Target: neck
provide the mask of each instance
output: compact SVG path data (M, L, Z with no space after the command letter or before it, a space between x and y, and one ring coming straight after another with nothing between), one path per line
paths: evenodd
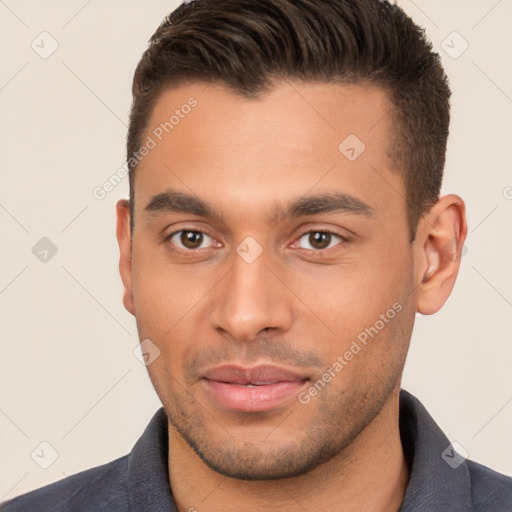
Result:
M348 512L364 510L379 512L397 512L403 500L408 480L408 468L403 454L399 431L398 416L398 389L374 419L343 452L304 475L287 479L271 481L246 481L229 478L219 474L207 467L177 432L169 425L169 471L171 487L178 512L198 511L205 512L222 510L228 512L235 511L278 511L307 510L311 512L328 510Z

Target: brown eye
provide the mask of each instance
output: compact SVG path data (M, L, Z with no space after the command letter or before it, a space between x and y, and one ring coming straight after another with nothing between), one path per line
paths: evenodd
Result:
M309 236L309 241L312 246L316 249L324 249L328 247L331 239L331 233L316 232L312 232Z
M318 250L323 250L328 249L337 244L332 242L342 241L346 240L340 235L326 231L311 231L304 234L299 240L300 246L305 249ZM306 245L310 246L303 246L300 242L305 240Z
M172 233L166 239L174 245L183 250L192 250L202 248L205 246L205 241L207 244L209 239L210 243L205 247L211 247L213 239L205 233L201 231L195 230L183 230Z
M195 249L200 247L203 237L203 233L199 232L189 231L182 231L180 238L181 243L186 247L190 249Z

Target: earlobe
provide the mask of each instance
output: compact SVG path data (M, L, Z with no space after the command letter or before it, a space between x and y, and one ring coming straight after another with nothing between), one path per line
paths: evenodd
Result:
M135 315L135 310L132 287L132 272L131 243L130 220L130 209L128 200L119 200L116 205L117 224L116 233L120 252L119 269L124 288L123 297L123 303L125 307L131 314Z
M416 305L418 312L427 315L437 312L447 300L454 286L459 269L463 246L467 232L467 227L464 202L460 197L451 194L442 197L420 221L417 232L418 236L416 240L418 251L416 255L417 281Z

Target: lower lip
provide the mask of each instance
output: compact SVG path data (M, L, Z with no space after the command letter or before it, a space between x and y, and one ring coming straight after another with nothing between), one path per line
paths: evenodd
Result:
M250 387L205 379L203 379L206 388L220 404L227 408L238 411L249 412L266 411L281 405L292 396L297 396L301 389L306 385L306 381L288 381L278 382L271 384Z

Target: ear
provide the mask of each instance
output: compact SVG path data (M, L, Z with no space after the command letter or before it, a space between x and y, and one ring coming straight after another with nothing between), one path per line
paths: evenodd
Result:
M454 286L459 269L463 246L467 232L467 225L464 201L458 196L450 194L440 198L427 214L420 219L418 226L415 244L416 281L417 285L416 302L417 311L422 314L429 315L437 312L447 300Z
M124 288L123 299L123 303L126 309L133 315L135 315L135 310L132 289L132 276L131 244L130 221L130 209L128 200L119 200L116 205L117 223L116 233L120 252L119 269Z

